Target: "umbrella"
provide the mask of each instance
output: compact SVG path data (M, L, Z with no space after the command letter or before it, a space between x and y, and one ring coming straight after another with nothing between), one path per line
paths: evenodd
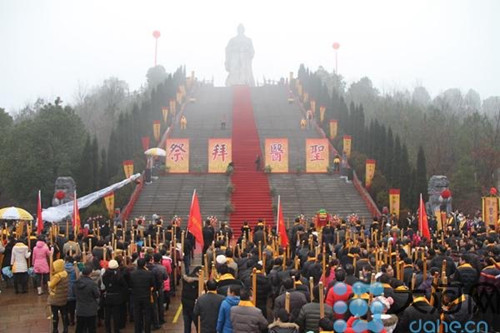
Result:
M166 156L166 151L164 149L158 148L150 148L144 152L145 155L154 156Z
M15 207L9 207L1 209L0 210L0 219L9 220L32 220L34 219L32 215L25 210L21 208Z

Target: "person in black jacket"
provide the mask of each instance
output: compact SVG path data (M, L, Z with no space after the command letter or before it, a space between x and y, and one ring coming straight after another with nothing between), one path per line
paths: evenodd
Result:
M195 303L198 297L198 281L199 271L201 270L201 266L196 266L189 275L183 275L182 291L181 300L183 316L184 324L184 333L191 333L191 328L193 321L197 326L197 322L194 321L194 311Z
M137 260L137 269L130 273L130 284L131 292L134 304L133 309L134 307L135 332L142 332L143 329L147 333L151 331L151 313L152 307L151 303L152 297L152 291L155 286L155 278L152 272L145 269L146 261L143 257Z
M215 231L211 223L210 219L205 220L205 225L202 230L204 244L202 254L204 256L210 246L211 246L215 236Z
M76 299L76 315L77 317L76 332L81 332L96 333L96 323L98 307L98 302L100 294L97 284L89 277L93 270L90 265L86 265L82 271L82 275L74 284L73 288Z
M459 265L456 270L454 274L454 280L459 282L462 284L463 292L470 295L471 290L476 286L479 280L479 274L477 270L471 265L471 257L467 254L463 254L460 258Z
M111 260L108 265L108 268L103 275L102 280L105 287L105 295L104 299L105 307L105 322L106 332L112 333L112 328L111 321L113 321L113 332L118 333L121 325L120 321L122 318L121 310L126 301L128 293L128 287L123 274L119 267L117 260Z
M256 303L256 307L260 309L263 315L267 318L267 301L271 292L271 284L267 276L264 274L262 264L258 263L254 266L256 269L257 278L256 280L257 284L256 299L257 297ZM252 275L250 275L244 282L246 288L249 290L252 288Z
M195 323L198 323L198 318L200 316L201 332L206 333L216 333L216 329L220 306L225 297L221 295L217 294L217 284L214 280L210 280L206 282L207 293L198 298L194 308L193 317Z
M440 317L439 311L434 306L430 304L428 299L426 298L425 293L421 290L414 290L413 293L413 301L409 307L405 309L403 313L400 317L396 327L394 331L396 333L407 333L410 326L414 330L419 331L423 331L423 327L424 323L429 322L435 323Z

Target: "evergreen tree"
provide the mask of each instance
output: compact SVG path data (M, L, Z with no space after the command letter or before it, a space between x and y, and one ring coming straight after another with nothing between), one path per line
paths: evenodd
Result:
M427 193L428 181L427 177L426 164L426 160L424 151L422 146L420 144L417 156L416 179L416 186L417 195L423 194L422 195L425 202L427 199Z
M101 163L99 171L99 187L102 189L109 185L108 180L109 175L108 168L108 163L105 149L101 149Z
M89 135L88 135L82 152L78 174L77 181L77 187L78 197L91 193L94 183L94 176L92 158L92 144L91 139Z
M393 184L394 178L394 174L392 173L394 154L394 141L392 129L389 127L387 132L385 150L384 174L385 174L389 184Z
M97 138L95 135L92 141L91 151L92 155L91 163L92 161L92 170L93 178L92 191L95 191L99 189L99 151Z
M401 195L402 207L409 207L410 201L410 194L411 172L411 168L408 153L407 147L404 143L401 150L401 161L399 167L398 165L399 177L400 182L399 186L401 190Z

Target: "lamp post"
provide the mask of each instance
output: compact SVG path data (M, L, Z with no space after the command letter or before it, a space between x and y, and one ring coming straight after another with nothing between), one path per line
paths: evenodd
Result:
M340 44L338 42L334 42L333 44L333 48L335 51L335 73L338 74L338 49L340 48Z
M157 49L158 39L161 35L160 31L156 30L153 32L153 36L155 39L155 52L154 65L156 68L157 64Z

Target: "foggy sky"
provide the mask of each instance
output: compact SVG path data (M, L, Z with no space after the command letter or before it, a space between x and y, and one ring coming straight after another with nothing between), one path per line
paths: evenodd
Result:
M114 76L127 82L133 91L145 83L147 69L153 66L154 56L153 30L161 30L158 49L158 61L169 73L185 63L188 73L194 69L198 78L215 79L216 85L223 85L226 75L224 68L224 49L229 39L236 34L236 27L240 22L245 25L246 35L253 39L255 51L253 65L255 79L261 82L263 77L276 79L298 69L300 62L315 70L321 65L331 72L334 66L333 41L340 42L339 71L349 83L364 76L370 77L380 92L389 92L397 88L413 89L416 85L424 85L433 96L449 88L459 88L465 92L470 88L477 90L483 99L493 95L500 96L500 20L494 18L500 13L500 1L445 1L433 0L395 1L239 1L189 1L31 0L0 0L0 106L11 112L40 97L51 100L60 95L65 103L73 103L78 85L90 87L100 84L104 79Z

